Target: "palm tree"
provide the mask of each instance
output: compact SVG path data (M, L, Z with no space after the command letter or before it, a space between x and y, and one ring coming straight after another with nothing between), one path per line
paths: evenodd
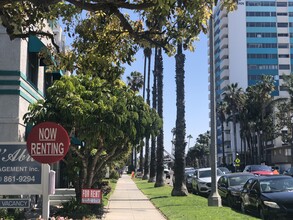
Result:
M137 92L142 88L143 88L144 83L144 79L141 73L136 71L132 72L131 72L130 76L127 76L127 80L128 84L132 90Z
M186 144L185 140L186 134L185 108L185 90L184 86L185 72L184 68L185 60L185 56L182 51L183 47L182 43L179 38L177 45L177 53L175 57L176 65L176 103L177 111L176 120L176 124L175 155L175 161L174 166L175 182L173 185L173 189L171 193L172 196L185 196L189 194L185 185L184 171L185 165L185 150ZM181 0L177 0L178 7L181 7L182 4ZM177 28L181 30L181 22L179 19Z
M224 123L226 122L226 118L227 104L226 102L220 102L217 107L218 118L219 118L221 125L221 144L223 157L222 158L222 163L225 167L226 166L226 162L225 149L225 144L224 127Z
M160 187L165 185L163 176L164 174L164 137L163 126L157 139L157 152L156 150L157 156L157 167L156 178L155 187ZM158 53L156 59L157 68L156 73L157 73L158 87L157 85L158 91L158 112L159 116L163 119L163 64L162 49L158 47Z
M150 107L150 81L151 63L151 58L152 50L149 48L145 48L144 51L144 56L147 57L148 61L148 65L147 84L147 103ZM149 177L149 137L146 137L145 150L144 170L144 174L143 179L148 179Z
M133 91L137 92L142 88L143 88L144 83L144 79L141 73L136 71L132 72L131 72L130 76L127 76L127 83ZM137 149L135 146L132 150L131 161L132 169L136 170L136 159ZM140 146L141 147L140 149L144 148L142 147L144 146ZM142 161L142 158L141 159Z
M189 151L190 143L190 139L194 138L193 137L190 133L187 137L188 141L188 149Z
M242 88L240 88L238 87L238 83L233 83L230 85L228 85L226 91L222 94L224 98L223 99L228 105L227 112L232 114L233 126L234 149L233 160L233 162L236 157L237 147L237 138L236 134L237 134L236 130L237 118L238 108L240 101L240 95L242 92Z
M143 80L144 78L143 85L143 99L145 100L146 83L146 71L147 61L147 57L145 52L147 49L146 47L144 50L144 74L143 78L144 76ZM143 145L140 150L140 161L139 168L142 173L143 171L143 148L144 150Z
M262 76L262 80L256 84L247 88L247 92L249 96L248 101L250 110L253 114L253 118L255 123L255 127L258 141L257 152L258 163L266 160L264 146L264 137L271 136L271 129L273 121L272 117L273 107L275 103L279 102L284 99L276 99L275 101L271 94L274 90L274 80L272 76L266 75Z
M156 136L152 135L151 140L151 149L150 168L150 174L148 182L155 182L156 176ZM157 59L157 53L158 49L156 47L155 49L155 61L153 75L153 81L152 100L152 105L153 109L157 109Z

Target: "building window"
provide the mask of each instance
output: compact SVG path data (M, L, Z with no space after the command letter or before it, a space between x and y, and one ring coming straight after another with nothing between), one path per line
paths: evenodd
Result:
M285 156L291 156L291 149L285 149L285 153L284 151Z
M278 48L289 48L289 44L287 43L279 43L278 46Z
M277 7L287 7L287 2L277 2Z
M278 33L278 37L288 37L288 33Z
M278 65L261 64L255 65L257 64L249 64L247 65L249 70L258 70L256 69L261 70L271 70L278 69Z
M278 57L281 58L289 58L289 54L279 54Z
M275 1L246 1L246 6L276 6Z
M279 69L282 70L289 70L290 69L290 65L283 65L285 64L281 65L283 64L279 65Z
M277 48L277 44L275 43L248 43L247 46L247 48Z
M247 54L247 58L250 59L275 59L277 58L277 54Z
M246 12L246 16L255 17L274 17L276 16L276 12Z
M248 27L276 27L276 22L247 22L246 25Z
M28 79L31 83L37 87L38 81L38 76L39 60L38 53L34 52L29 52L28 55L28 66L29 64L28 71Z
M277 23L277 27L288 27L288 23L283 23L285 22L281 23Z

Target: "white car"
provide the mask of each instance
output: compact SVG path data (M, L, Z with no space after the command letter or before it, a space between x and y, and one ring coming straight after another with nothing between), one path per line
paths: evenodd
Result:
M208 168L202 168L196 169L192 178L192 192L195 194L209 194L211 190L211 169L210 167ZM217 167L217 175L216 182L223 174L223 172L219 169Z

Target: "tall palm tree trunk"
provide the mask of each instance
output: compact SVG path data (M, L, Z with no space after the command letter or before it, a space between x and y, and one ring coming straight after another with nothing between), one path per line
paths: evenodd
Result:
M145 101L145 97L146 83L146 70L147 56L145 52L147 49L146 47L144 50L144 74L143 78L144 76L143 81L143 98ZM139 168L142 173L143 171L143 150L144 150L143 146L141 146L140 153L140 161Z
M224 122L221 122L221 138L222 144L221 142L222 149L222 153L223 155L222 159L222 163L225 167L227 165L226 163L225 148L225 144L224 139L225 141L224 132L225 134L224 129Z
M175 57L176 61L176 90L177 94L176 99L177 112L176 123L176 128L175 151L175 166L174 164L175 181L171 195L174 196L187 196L188 192L184 182L185 155L185 150L186 144L185 139L186 133L185 110L185 91L184 87L185 73L184 68L185 60L185 56L182 52L182 43L178 43L177 49L177 53ZM181 4L178 0L179 7ZM178 23L178 28L181 28Z
M237 138L236 134L237 136L236 127L236 122L237 124L236 119L236 114L235 112L237 111L233 110L233 131L234 145L234 149L233 162L236 158L237 148Z
M148 63L147 86L147 103L150 107L150 81L151 63L151 54L152 52L150 48L146 48L145 51L145 55L148 59ZM149 136L146 137L145 152L144 169L144 174L143 179L145 180L149 178Z
M163 176L164 166L164 145L163 140L164 142L164 135L163 128L162 126L159 136L158 134L157 145L157 169L155 187L160 187L165 185ZM158 82L158 112L159 116L163 119L163 64L162 49L160 48L159 47L158 52L157 62L158 68L157 76Z
M152 134L151 141L151 149L150 168L150 174L148 182L155 182L156 176L156 136L153 136ZM152 100L152 105L153 109L157 109L157 62L158 50L159 49L155 48L155 61L153 75L153 81Z

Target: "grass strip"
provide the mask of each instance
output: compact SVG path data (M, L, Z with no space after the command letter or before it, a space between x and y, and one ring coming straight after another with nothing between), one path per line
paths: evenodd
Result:
M154 183L150 183L149 184L147 180L143 180L136 178L135 182L137 186L150 200L169 220L248 220L259 219L252 216L246 215L231 209L231 208L223 206L224 207L214 207L208 206L208 200L204 197L191 194L187 196L177 197L171 195L172 188L168 185L161 187L154 187Z

